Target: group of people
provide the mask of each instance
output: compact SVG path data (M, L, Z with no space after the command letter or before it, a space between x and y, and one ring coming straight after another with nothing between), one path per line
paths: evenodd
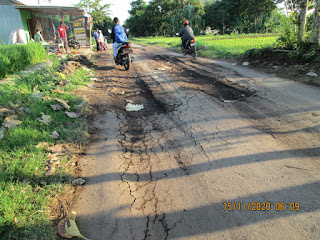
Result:
M66 36L66 31L69 27L65 24L61 22L59 27L57 29L58 36L59 40L63 42L63 44L65 44ZM38 29L36 29L34 36L35 43L36 42L43 42L45 41L42 35L40 30Z
M114 23L114 27L112 28L111 37L113 41L113 52L114 58L116 58L117 52L117 47L122 43L127 41L128 33L124 27L120 25L120 22L118 18L116 16L113 21ZM94 37L96 41L97 51L101 51L106 50L106 47L104 41L104 37L101 30L97 29L95 29L94 32Z
M106 50L105 41L105 39L102 33L102 31L97 28L97 29L94 30L94 37L96 41L97 51L101 50L102 51Z
M113 50L114 58L116 58L117 54L117 47L122 43L127 41L128 33L125 28L120 25L120 22L118 18L116 16L113 21L114 22L114 26L112 30L111 37L113 41ZM189 39L193 39L195 38L194 35L192 28L190 26L188 20L184 21L184 26L179 34L177 34L181 37L183 46L184 48L186 43ZM98 42L97 45L98 47Z
M114 23L114 27L112 28L111 37L113 41L113 55L115 59L117 55L117 48L121 43L126 42L129 35L125 28L124 27L120 25L120 21L116 16L113 21ZM189 26L189 22L185 20L184 25L184 26L178 36L182 38L182 45L184 46L185 42L189 39L194 37L193 31L191 27ZM106 50L105 42L105 38L102 33L98 28L94 30L94 37L96 41L97 51L102 51ZM57 30L59 39L63 41L63 43L65 43L66 35L66 30L69 27L61 22L60 26ZM40 30L36 29L36 33L34 35L34 39L37 43L38 42L44 41L44 39L40 32Z

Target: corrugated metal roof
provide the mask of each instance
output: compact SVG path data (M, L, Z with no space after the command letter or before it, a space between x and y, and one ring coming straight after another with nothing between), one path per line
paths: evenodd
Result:
M21 9L36 13L47 15L66 15L81 16L85 15L85 11L79 7L75 7L57 6L44 6L40 5L34 6L20 5L16 5L16 6L17 9Z
M16 0L0 0L0 5L24 5L24 4Z

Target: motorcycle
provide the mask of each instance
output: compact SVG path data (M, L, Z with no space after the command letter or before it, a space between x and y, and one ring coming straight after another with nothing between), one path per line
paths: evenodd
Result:
M195 39L188 39L184 45L183 47L182 45L182 52L185 57L187 54L191 54L194 57L196 57L197 42L196 44Z
M130 54L134 53L133 52L131 47L130 42L123 42L125 43L121 43L117 48L117 56L115 60L115 63L118 65L124 66L125 68L125 70L129 70L130 66L131 66L132 58Z
M71 48L74 49L78 50L80 47L80 43L74 38L72 38L68 40L68 46L71 50Z

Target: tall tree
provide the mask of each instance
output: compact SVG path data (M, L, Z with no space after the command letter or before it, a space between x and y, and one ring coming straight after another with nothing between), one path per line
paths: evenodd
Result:
M298 41L304 41L305 30L307 21L307 15L309 0L301 0L300 2L300 6L299 23L299 30Z
M80 3L76 5L78 6L87 8L86 9L88 13L89 12L93 19L93 23L100 23L100 24L105 20L108 15L110 15L110 9L109 11L110 5L111 4L107 4L101 5L100 2L102 1L98 0L80 0Z
M184 20L189 20L192 24L194 30L198 35L203 27L202 21L203 9L204 4L203 4L202 0L153 0L146 4L141 0L134 0L131 4L130 16L126 23L132 34L136 36L157 35L164 35L168 36L173 35L180 29Z
M219 29L221 33L229 33L233 32L246 33L261 32L265 29L264 24L268 16L270 16L272 12L276 7L275 2L272 0L222 0L224 1L218 0L210 3L206 5L205 14L206 25L212 27Z
M319 45L320 45L320 22L319 18L320 10L320 0L316 0L316 3L314 13L314 20L312 30L313 34L311 40L311 42L316 44Z

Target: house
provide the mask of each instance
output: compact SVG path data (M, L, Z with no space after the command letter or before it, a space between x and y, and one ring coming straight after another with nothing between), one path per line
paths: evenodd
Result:
M20 42L24 43L30 41L33 37L36 29L39 29L42 33L43 36L46 41L54 41L56 37L56 32L51 15L60 15L63 19L65 15L76 16L85 16L86 14L84 10L78 7L56 6L47 6L39 5L33 6L25 5L20 2L16 0L0 0L0 21L1 25L0 38L0 43L11 43Z
M23 5L22 3L16 0L0 0L0 21L1 25L0 38L0 44L3 43L9 43L10 36L10 34L12 39L12 31L18 31L19 29L23 29L25 36L24 42L31 38L30 37L28 30L27 23L22 21L22 19L21 12L17 9L14 7L17 5ZM23 15L26 12L22 12Z

